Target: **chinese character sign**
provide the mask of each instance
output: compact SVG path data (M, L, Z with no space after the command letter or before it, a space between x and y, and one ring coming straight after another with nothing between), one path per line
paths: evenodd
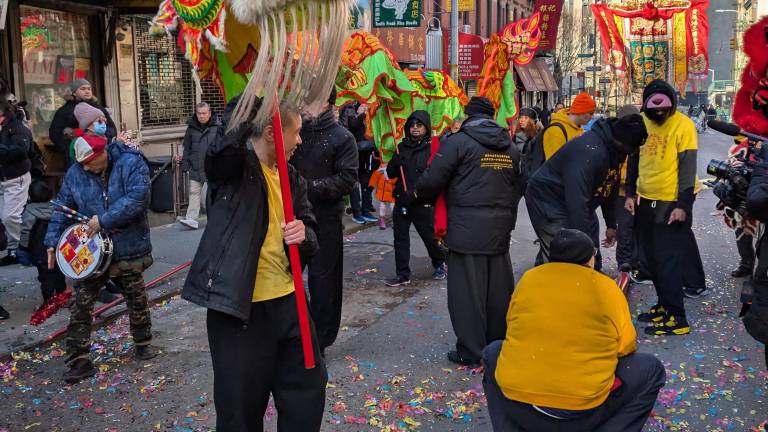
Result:
M474 80L478 79L482 69L484 50L484 40L479 36L463 32L459 32L459 50L458 66L459 76L464 80ZM444 66L447 70L449 62L449 42L448 38L443 38L443 58Z
M458 8L459 12L470 12L475 10L475 0L458 0ZM449 13L452 11L451 6L451 0L445 0L444 3L443 8L445 12Z
M373 16L373 27L420 27L421 23L422 5L422 0L373 0L372 4Z
M554 50L556 46L556 40L561 13L562 12L563 0L536 0L534 11L541 14L541 22L540 26L541 32L541 40L539 44L539 49L543 51L550 50Z

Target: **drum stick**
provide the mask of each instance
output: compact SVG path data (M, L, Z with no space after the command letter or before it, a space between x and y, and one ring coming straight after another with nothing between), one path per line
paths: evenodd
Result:
M63 212L59 212L61 213L66 217L83 223L86 224L90 221L89 220L85 218L70 214L71 213Z
M87 216L72 209L57 201L54 200L50 202L55 206L59 207L62 212L71 214L72 215L84 218L84 219L88 220L91 219Z

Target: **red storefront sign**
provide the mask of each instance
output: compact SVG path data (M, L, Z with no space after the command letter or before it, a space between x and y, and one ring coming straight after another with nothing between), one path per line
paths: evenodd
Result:
M559 23L563 4L563 0L536 0L534 11L541 13L541 20L540 27L542 35L538 50L544 51L556 49L556 41Z
M461 80L476 80L479 76L482 69L484 58L484 42L481 37L470 33L459 32L458 72ZM445 70L449 70L449 54L448 50L449 42L449 37L444 32L443 43L443 62Z

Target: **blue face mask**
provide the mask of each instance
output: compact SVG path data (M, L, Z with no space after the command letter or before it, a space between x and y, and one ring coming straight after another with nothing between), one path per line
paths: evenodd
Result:
M103 136L106 135L107 127L108 126L104 123L98 122L100 123L95 123L93 127L93 132L97 135Z

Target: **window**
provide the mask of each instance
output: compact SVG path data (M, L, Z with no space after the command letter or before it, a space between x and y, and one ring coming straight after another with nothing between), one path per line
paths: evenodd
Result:
M135 17L134 22L134 44L136 48L136 57L138 76L139 104L139 113L141 129L184 125L193 113L195 104L195 87L190 64L179 51L175 43L175 38L154 38L149 35L149 22L152 17Z
M27 6L20 6L20 30L22 50L21 55L23 72L24 92L23 98L27 101L30 125L36 140L41 143L46 142L51 121L55 113L65 102L65 98L71 94L69 86L73 80L83 78L93 81L89 21L88 16Z

